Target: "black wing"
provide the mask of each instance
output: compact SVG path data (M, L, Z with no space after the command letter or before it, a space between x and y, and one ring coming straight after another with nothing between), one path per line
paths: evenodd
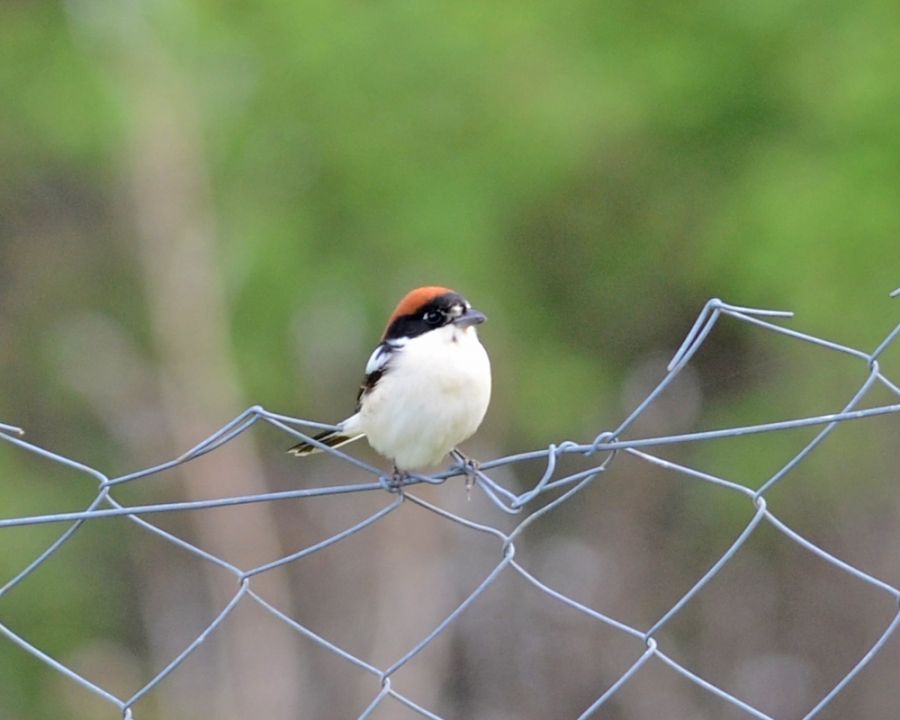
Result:
M388 369L388 365L394 354L400 350L400 344L393 341L384 341L377 346L370 357L366 367L366 375L361 385L357 396L356 411L359 411L363 397L372 391L375 387L380 379Z

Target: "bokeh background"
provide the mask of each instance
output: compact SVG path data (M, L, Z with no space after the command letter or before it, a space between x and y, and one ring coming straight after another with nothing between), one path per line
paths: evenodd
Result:
M571 439L586 441L618 423L651 388L707 298L797 311L789 326L871 351L900 318L900 301L887 298L900 281L900 18L890 1L634 2L233 2L5 0L0 18L0 421L25 427L29 440L116 476L176 456L250 405L332 422L349 412L361 369L391 307L410 286L437 283L457 288L491 317L481 334L495 365L495 398L482 431L465 448L481 459ZM865 652L897 610L889 600L762 527L729 567L661 634L674 658L777 718L800 718ZM234 592L234 579L121 520L92 522L36 573L0 599L0 621L101 686L129 697L195 637ZM518 558L547 582L598 610L644 628L653 623L720 555L751 516L747 502L623 458L612 471L525 536ZM395 680L396 686L443 717L494 720L577 717L635 658L633 645L509 577L505 577ZM259 579L259 592L296 619L373 663L386 666L415 644L465 596L498 560L496 545L408 505L357 537ZM356 718L378 690L376 682L250 606L240 608L188 662L135 707L139 719ZM680 380L632 433L652 435L790 418L840 409L867 375L863 363L725 321ZM896 585L900 580L899 419L891 416L844 425L772 494L769 505L782 519L834 554ZM384 503L374 495L157 516L160 525L244 567L278 557L342 530ZM122 501L160 502L363 480L329 457L298 461L282 454L290 438L259 428L200 461L123 489ZM5 640L0 640L0 718L15 720L116 718L118 712ZM79 509L94 495L94 481L6 445L0 446L0 513L5 517ZM649 664L597 716L613 720L745 717L659 664ZM811 430L666 449L665 456L757 487L813 435ZM900 639L896 639L820 717L883 720L900 716ZM14 575L62 529L45 526L0 531L0 582ZM476 492L469 502L458 481L422 493L452 510L509 527ZM524 490L543 470L523 465L497 479ZM900 346L882 358L887 375L900 376ZM388 702L376 718L413 718L412 712ZM887 392L874 392L863 404L891 402Z

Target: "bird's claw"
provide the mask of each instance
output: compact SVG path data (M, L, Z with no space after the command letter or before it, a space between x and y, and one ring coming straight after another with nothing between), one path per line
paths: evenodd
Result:
M474 485L477 478L477 474L480 470L480 463L476 460L467 456L457 449L454 451L456 458L459 462L461 469L465 475L465 487L467 496L467 500L471 500L471 490Z
M409 476L408 472L399 470L398 468L394 467L392 474L387 483L388 489L392 492L398 492L406 482L408 480Z

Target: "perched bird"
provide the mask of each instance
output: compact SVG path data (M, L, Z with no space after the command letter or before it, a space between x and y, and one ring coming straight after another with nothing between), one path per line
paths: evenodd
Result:
M338 424L338 430L322 432L314 439L330 447L337 447L366 436L371 447L393 463L395 480L413 469L437 465L458 444L474 434L486 413L491 393L490 361L477 336L476 326L486 320L485 315L474 309L464 297L449 288L428 286L412 290L399 303L390 317L381 341L373 351L365 370L366 375L358 393L355 413ZM313 444L303 442L289 449L294 455L303 456L319 451Z

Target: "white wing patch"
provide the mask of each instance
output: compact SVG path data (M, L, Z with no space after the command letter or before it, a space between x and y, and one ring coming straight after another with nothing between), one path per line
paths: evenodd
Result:
M401 347L400 343L392 342L388 343L382 343L377 346L370 357L366 366L365 372L367 376L379 371L383 371L395 351Z

